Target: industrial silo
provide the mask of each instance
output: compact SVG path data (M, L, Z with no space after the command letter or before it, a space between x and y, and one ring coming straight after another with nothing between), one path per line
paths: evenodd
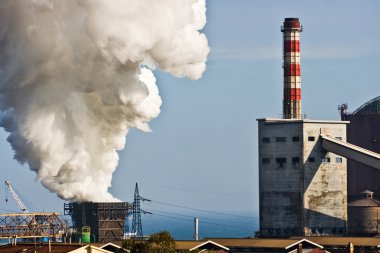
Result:
M348 207L348 230L350 235L361 236L369 236L378 235L380 231L380 201L373 198L373 192L366 190L355 200L349 202Z
M341 105L339 108L341 112L341 119L350 122L347 127L347 141L353 144L375 152L380 153L380 96L365 103L352 113L347 113L347 105ZM375 196L380 196L380 170L368 166L348 159L348 194L349 200L355 200L363 191L367 190L374 192Z

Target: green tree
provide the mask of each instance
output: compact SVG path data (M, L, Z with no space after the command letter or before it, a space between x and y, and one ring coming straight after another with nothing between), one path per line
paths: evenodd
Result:
M151 235L147 241L149 246L150 252L155 253L175 253L176 251L176 247L175 242L173 238L168 231L161 231L163 232L156 233Z
M123 244L123 248L127 249L132 253L176 253L176 246L175 242L173 238L168 231L163 231L151 235L147 241L131 239L126 240Z

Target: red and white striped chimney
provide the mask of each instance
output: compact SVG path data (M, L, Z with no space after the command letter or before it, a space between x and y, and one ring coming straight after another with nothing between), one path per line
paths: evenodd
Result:
M298 119L302 118L301 103L301 79L300 56L300 32L302 32L302 27L300 24L299 18L286 18L281 29L283 33L283 57L284 79L284 88L283 111L283 119Z

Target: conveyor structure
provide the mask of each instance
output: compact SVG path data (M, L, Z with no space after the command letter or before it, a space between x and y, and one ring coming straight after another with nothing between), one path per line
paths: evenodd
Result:
M362 163L377 169L380 169L380 154L360 147L334 138L327 135L321 134L320 136L322 139L322 147L326 150L342 156L355 161Z

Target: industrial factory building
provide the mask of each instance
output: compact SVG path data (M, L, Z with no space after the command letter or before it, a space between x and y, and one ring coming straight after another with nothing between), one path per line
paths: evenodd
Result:
M128 212L131 208L130 204L126 202L115 202L103 203L86 202L82 203L68 203L64 205L64 214L71 216L74 227L82 231L77 231L80 236L80 241L85 242L99 242L103 243L121 240L124 234L124 225Z
M265 237L278 237L322 235L347 235L349 230L349 225L368 222L363 219L354 223L349 223L347 188L347 159L373 168L380 169L380 155L369 150L369 144L373 146L379 131L365 133L369 136L363 144L350 136L355 126L355 118L353 125L348 124L352 119L348 117L341 121L308 120L303 118L301 107L301 76L300 53L300 34L302 27L298 18L286 18L282 27L283 39L284 94L283 103L283 119L258 118L259 154L260 236ZM380 106L374 106L374 101L357 111L357 115L372 113L375 107L378 115ZM353 207L365 203L375 203L371 198L351 206L352 221L361 212ZM351 191L355 194L368 188L366 184ZM372 209L366 212L373 213L375 207L371 205ZM376 184L373 180L372 188L376 188ZM355 233L363 231L357 227ZM357 169L356 173L361 173L361 169ZM347 124L349 129L347 138ZM379 222L375 227L380 227Z
M347 121L351 121L347 128L347 136L348 142L375 152L380 153L380 96L365 103L352 113L347 113L347 104L344 104L339 107L342 120ZM374 192L374 196L380 196L380 171L372 167L354 161L348 160L348 192L349 198L354 200L358 195L359 197L362 191L369 190Z
M380 170L370 166L352 160L348 160L348 196L349 202L348 206L349 220L349 234L354 235L376 235L380 234L380 201L376 199L380 197ZM380 153L380 97L377 97L365 103L352 113L348 113L348 107L346 103L339 106L339 110L341 115L341 119L345 121L351 121L347 128L347 138L349 142L377 153Z
M259 119L259 151L260 167L259 178L260 184L259 188L260 198L260 228L262 236L282 236L324 234L344 235L346 231L347 220L346 171L346 159L339 155L326 151L322 148L320 134L326 134L345 141L346 137L346 122L336 121L317 121L297 119Z

